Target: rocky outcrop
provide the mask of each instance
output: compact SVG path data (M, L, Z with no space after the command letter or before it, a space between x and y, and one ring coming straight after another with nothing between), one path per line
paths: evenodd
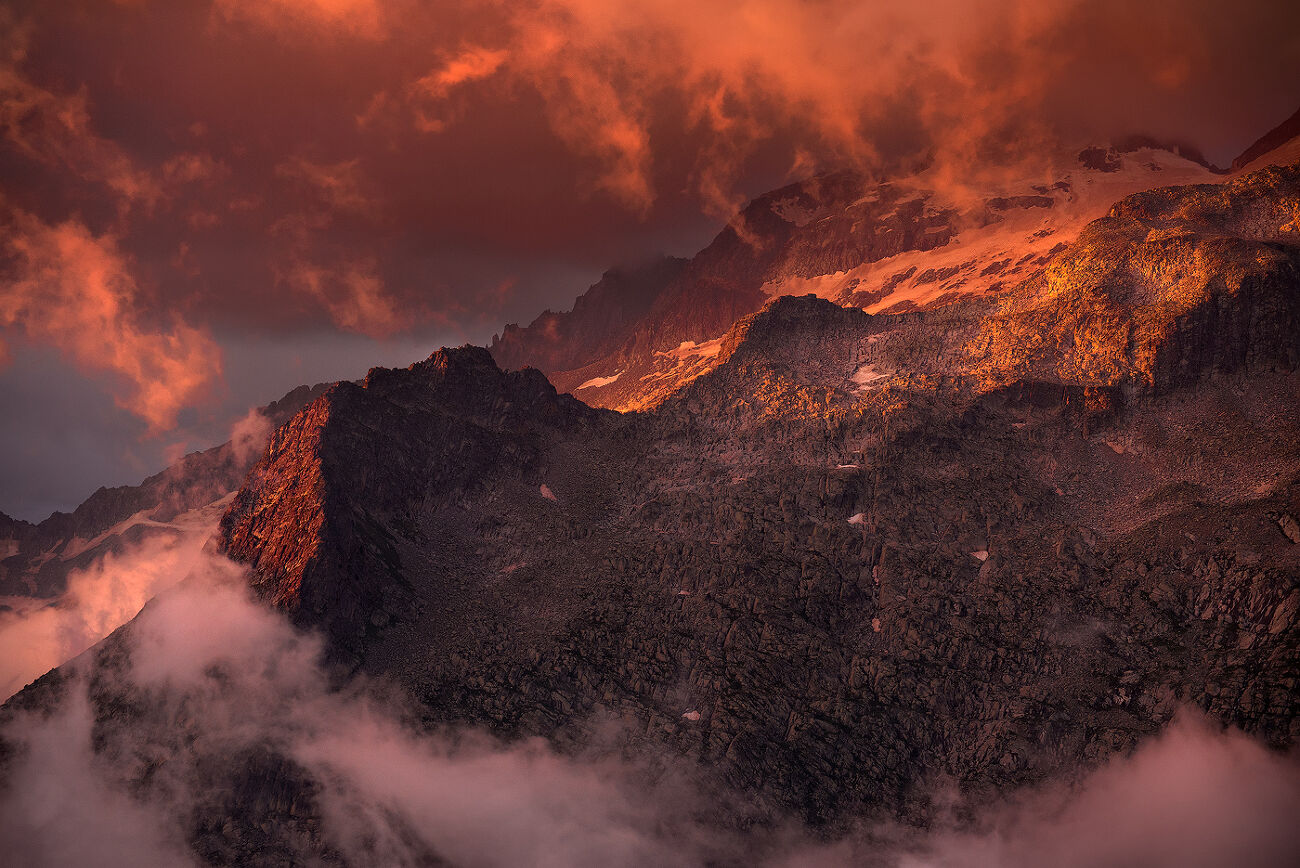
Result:
M492 346L497 359L504 367L537 366L560 388L595 406L624 410L649 410L713 365L717 342L736 321L757 311L775 295L814 293L845 306L895 313L924 310L998 295L1039 272L1065 249L1085 223L1103 215L1117 197L1161 183L1215 181L1219 174L1193 149L1132 136L1115 147L1090 149L1059 164L1060 179L1048 184L1013 182L1004 189L975 192L927 172L885 183L847 172L824 174L758 197L654 295L653 302L635 319L619 318L613 328L593 329L583 323L603 319L592 312L611 307L605 280L593 287L571 314L545 314L527 329L513 328Z
M750 202L711 243L683 265L633 321L620 318L615 328L592 328L593 311L609 308L608 276L582 296L571 314L545 314L526 330L511 329L492 344L493 355L503 367L535 366L546 372L561 391L572 392L594 405L627 409L652 406L688 379L671 353L682 344L700 344L720 337L739 319L759 309L769 298L762 288L771 281L792 277L810 277L843 270L911 250L923 251L946 244L955 230L956 212L931 207L931 192L876 182L857 174L839 171L772 191ZM610 337L618 337L616 345L607 345Z

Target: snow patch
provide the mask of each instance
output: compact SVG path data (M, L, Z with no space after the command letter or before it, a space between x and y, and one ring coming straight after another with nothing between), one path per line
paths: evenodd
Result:
M861 366L851 377L851 381L858 387L853 391L860 392L865 391L874 383L880 380L889 378L890 374L886 372L877 371L873 364L868 364Z
M683 713L682 717L687 720L694 722L700 720L702 715L698 710L690 710Z
M683 341L676 349L667 351L656 351L655 356L674 358L682 362L694 357L702 357L706 358L718 355L721 349L722 338L721 337L700 343L692 341Z
M591 388L597 388L612 384L618 380L624 371L617 371L614 375L607 377L594 377L584 382L575 389L575 391Z
M865 525L865 513L860 512L853 515L847 519L847 522L852 525Z
M799 296L812 294L824 299L835 301L845 294L846 289L852 278L853 272L840 271L811 277L785 277L765 282L760 289L770 298L792 295Z
M540 495L544 498L554 502L559 502L556 496L552 491L545 483L540 486Z
M92 538L87 540L75 535L68 540L64 545L58 556L63 560L69 560L99 545L112 536L123 534L136 524L145 524L157 526L167 526L149 519L148 514L155 507L149 507L134 514Z
M982 562L986 561L989 556L989 551L982 549L970 552L973 557Z

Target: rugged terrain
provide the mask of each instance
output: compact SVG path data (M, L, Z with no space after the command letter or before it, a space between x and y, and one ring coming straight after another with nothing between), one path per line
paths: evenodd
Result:
M988 222L967 228L971 212L843 174L761 197L695 260L607 276L591 303L482 348L442 349L421 363L328 388L278 428L222 517L219 548L249 570L256 596L324 636L324 653L339 684L361 672L412 697L421 728L480 727L509 740L538 735L567 752L599 743L623 756L687 758L718 796L709 821L725 829L762 828L791 815L830 836L865 818L931 822L937 781L985 794L1072 776L1134 746L1190 706L1279 750L1296 744L1300 636L1300 166L1275 166L1225 179L1183 159L1177 184L1119 196L1075 229L1036 237L1014 220L1063 211L1088 180L985 207ZM274 748L228 756L198 741L209 800L187 818L186 842L208 864L342 859L319 836L318 779ZM131 624L90 653L96 752L135 761L132 787L147 794L176 758L134 747L141 735L194 726L186 705L112 677L136 651ZM1013 235L963 237L963 252L931 282L904 257L948 256L958 233L1011 225L1024 253L1004 262ZM1086 155L1076 172L1115 176L1132 160L1172 161L1147 149ZM57 670L14 698L6 713L51 706L70 678ZM582 399L645 410L620 414L560 393L540 370L499 368L536 357L569 369L546 372ZM537 336L581 334L576 318L600 324L610 339L595 347ZM825 275L812 294L781 294Z

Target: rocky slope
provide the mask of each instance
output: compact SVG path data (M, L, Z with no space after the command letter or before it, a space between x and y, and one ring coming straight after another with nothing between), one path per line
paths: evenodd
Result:
M776 298L718 333L706 369L661 395L650 412L616 414L562 395L536 370L503 372L484 349L443 350L405 370L373 369L362 384L336 384L278 429L223 518L220 547L250 570L257 596L324 635L334 678L365 672L413 697L422 728L467 724L509 738L540 736L566 751L604 747L627 756L687 758L717 794L709 821L725 828L759 828L792 815L830 834L866 817L931 823L938 780L976 794L1071 777L1159 731L1186 706L1283 749L1300 737L1294 686L1300 671L1300 169L1291 165L1208 185L1166 187L1124 198L1007 290L975 293L920 310L865 310L814 295ZM898 196L894 241L870 248L865 221L814 241L818 202L880 210L847 175L822 199L787 190L763 201L709 256L746 277L708 297L724 301L637 328L631 343L656 348L735 314L760 277L845 266L927 235L927 205ZM212 745L198 758L213 799L185 818L185 842L209 864L343 859L320 840L319 781L271 744L233 756ZM102 674L90 690L100 755L141 758L131 786L150 794L170 759L138 739L193 725L186 705ZM96 673L120 671L136 649L130 625L90 654ZM65 683L58 671L17 696L8 710L47 707ZM685 266L649 308L687 291L709 258ZM784 240L756 258L739 240L742 230ZM229 676L212 672L210 690L220 692Z

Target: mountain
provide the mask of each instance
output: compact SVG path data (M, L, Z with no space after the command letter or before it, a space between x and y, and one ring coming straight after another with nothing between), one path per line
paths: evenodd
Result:
M610 303L601 283L575 305L575 314L545 314L525 330L513 326L491 346L496 360L506 368L533 366L543 370L557 387L593 405L622 410L648 409L716 363L720 339L733 323L779 295L810 293L873 313L933 309L960 300L999 294L1038 270L1121 197L1159 185L1219 182L1223 178L1193 150L1134 136L1113 148L1091 147L1062 154L1045 170L1027 177L955 180L936 167L909 177L882 182L844 172L815 177L758 197L664 286L641 318L617 333L629 332L615 350L559 358L549 336L564 334L572 346L593 347L606 332L583 327L591 309Z
M258 435L283 423L325 391L326 383L312 387L300 386L276 401L258 409L246 430L238 431L236 440L187 456L137 485L99 489L71 513L56 512L36 525L0 514L0 596L50 598L64 592L69 572L89 566L109 552L120 553L125 546L137 544L152 536L179 534L185 524L194 522L201 513L224 510L223 502L238 488L261 448Z
M933 785L945 780L962 793L1004 793L1077 776L1159 732L1186 706L1280 750L1300 737L1295 686L1300 669L1300 165L1222 177L1189 160L1149 149L1088 152L1054 185L1018 198L965 197L840 174L760 196L695 259L606 276L575 308L481 348L442 349L424 361L325 389L276 430L222 517L218 546L249 569L252 592L303 630L319 631L333 684L365 678L401 691L422 730L467 726L510 740L537 737L571 755L596 748L655 764L684 759L711 787L709 823L723 830L775 829L790 816L828 836L875 818L925 828L946 810ZM186 844L209 864L348 861L321 837L329 779L272 733L245 742L184 736L205 796L177 820ZM165 800L176 737L205 723L188 696L133 682L130 662L149 646L133 622L86 655L96 756L118 759L137 798ZM44 677L5 706L9 716L53 708L78 676L72 666ZM619 348L569 371L502 370L501 359L574 365L614 344ZM203 674L203 694L222 695L235 676L218 668ZM607 323L612 340L596 348L583 332L587 324ZM0 742L0 772L22 748ZM1131 192L1156 178L1179 183Z
M1300 205L1300 170L1292 166L1213 185L1160 189L1126 198L1014 292L916 313L875 316L814 297L776 299L724 335L714 367L645 415L595 411L553 390L535 370L504 374L480 349L444 350L405 371L372 370L364 386L339 385L279 432L223 519L222 546L255 569L257 593L304 624L324 628L337 660L395 678L440 717L564 742L598 706L634 718L647 739L725 767L725 777L760 800L822 821L866 810L910 811L908 786L936 767L970 786L1019 784L1127 746L1167 721L1177 698L1282 746L1294 738L1294 700L1281 700L1297 670L1298 548L1278 524L1300 507L1300 233L1284 220Z

